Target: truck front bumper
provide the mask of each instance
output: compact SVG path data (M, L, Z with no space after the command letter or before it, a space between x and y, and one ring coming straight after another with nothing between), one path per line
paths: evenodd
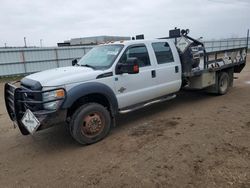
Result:
M55 99L56 100L44 101L42 99L42 93L52 91L56 89L45 91L38 91L30 90L26 88L22 87L18 87L15 85L16 83L10 84L12 83L6 83L4 93L5 91L5 103L8 114L10 118L16 126L18 126L22 134L25 135L31 134L30 133L25 126L21 121L27 109L29 109L35 116L40 123L40 125L37 130L37 131L45 129L50 127L54 125L62 123L66 121L67 111L59 108L56 110L46 110L42 107L44 103L52 102L60 100L61 105L66 97ZM62 89L64 88L59 88Z

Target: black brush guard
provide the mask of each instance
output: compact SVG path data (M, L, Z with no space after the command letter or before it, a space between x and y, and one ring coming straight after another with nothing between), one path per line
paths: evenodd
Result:
M59 88L43 91L36 91L32 90L22 87L17 87L15 84L19 83L17 82L13 83L6 83L5 86L4 90L5 96L4 94L6 108L10 118L14 123L15 125L19 127L20 130L23 135L28 135L29 133L25 127L22 123L21 120L27 109L29 109L36 117L40 122L41 124L38 130L41 130L64 121L66 117L66 114L64 110L46 110L43 108L43 104L61 100L61 105L66 97L58 98L53 100L43 101L42 96L43 93L49 92L61 89L63 89L66 95L64 88Z

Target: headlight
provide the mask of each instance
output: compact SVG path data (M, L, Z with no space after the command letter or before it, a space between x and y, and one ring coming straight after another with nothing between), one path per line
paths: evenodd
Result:
M46 92L42 94L43 96L43 100L44 102L58 99L63 98L65 95L65 93L63 89L57 89L59 90L55 90L48 92ZM63 100L59 100L55 101L46 103L43 104L44 109L49 110L56 110L59 106L59 105L62 101Z

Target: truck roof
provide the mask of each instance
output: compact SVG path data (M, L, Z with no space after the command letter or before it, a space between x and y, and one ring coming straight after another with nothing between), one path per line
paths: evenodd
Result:
M145 40L132 40L120 41L112 42L104 44L105 45L120 44L126 45L126 46L135 44L139 44L144 43L144 44L156 42L172 42L172 40L170 39L147 39Z

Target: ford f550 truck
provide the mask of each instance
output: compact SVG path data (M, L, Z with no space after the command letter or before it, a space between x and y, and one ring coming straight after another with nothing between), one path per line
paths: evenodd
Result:
M130 112L155 103L173 99L181 88L204 89L210 92L222 95L226 93L233 83L233 77L234 73L239 73L244 67L246 62L247 48L230 49L207 53L202 43L188 36L188 30L175 29L170 31L169 38L150 40L134 40L117 42L99 45L95 47L79 60L72 60L73 66L58 68L37 73L27 76L18 82L5 84L5 101L7 110L11 120L17 125L23 135L33 134L38 131L66 121L69 125L69 129L72 136L75 140L81 144L91 144L101 140L107 135L114 124L116 115Z

